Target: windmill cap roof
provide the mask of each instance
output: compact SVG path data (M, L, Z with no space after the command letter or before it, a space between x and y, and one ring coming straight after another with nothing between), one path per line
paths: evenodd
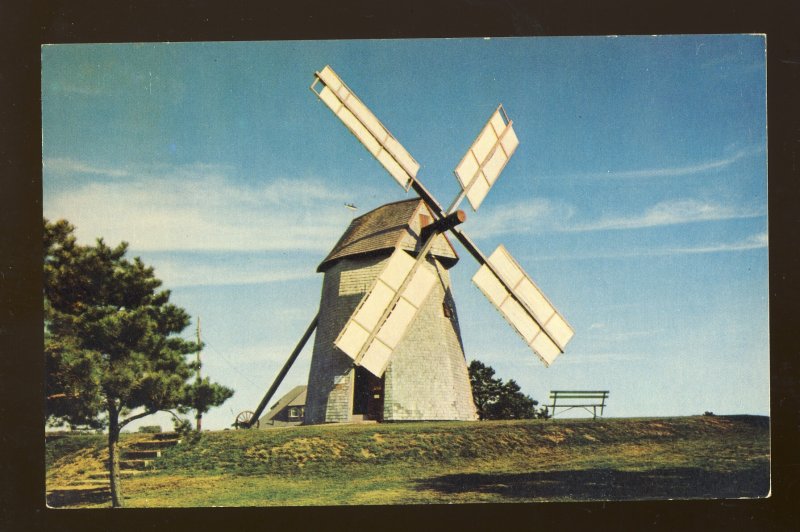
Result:
M320 264L316 270L323 273L338 260L348 257L392 252L397 246L412 252L418 251L421 244L419 234L423 227L434 220L432 213L421 198L412 199L386 204L354 219L332 250ZM459 259L454 249L445 235L441 234L436 237L430 253L438 258L444 267L451 268Z

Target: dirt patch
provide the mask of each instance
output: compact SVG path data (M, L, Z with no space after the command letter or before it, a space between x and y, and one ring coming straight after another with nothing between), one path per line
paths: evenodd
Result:
M292 463L301 468L308 462L328 458L340 458L347 445L340 442L327 440L319 437L311 438L294 438L279 446L268 448L260 445L251 447L245 451L245 455L252 459L275 462L279 461Z
M83 449L57 460L48 473L47 482L49 488L61 488L88 479L90 475L98 471L105 471L108 458L108 453L107 449L93 449Z
M670 426L664 423L660 422L655 422L650 424L647 428L648 433L653 435L662 436L671 436L675 433Z
M700 418L704 424L715 427L725 429L732 429L735 425L731 420L724 418L713 416L704 416Z
M370 458L374 458L376 455L369 450L370 449L362 448L360 452L360 455L365 458L369 459Z
M168 476L159 475L157 476L132 480L125 484L131 486L135 485L139 488L145 488L149 491L189 490L193 488L197 488L208 489L220 480L218 477L191 477L170 475Z
M552 434L544 434L542 437L550 442L558 444L566 440L566 437L562 434L558 433L554 433Z

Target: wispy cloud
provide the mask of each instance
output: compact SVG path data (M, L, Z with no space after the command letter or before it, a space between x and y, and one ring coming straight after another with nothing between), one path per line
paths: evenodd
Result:
M761 234L754 235L738 242L726 243L721 243L705 246L672 248L664 250L662 254L682 254L709 253L741 251L756 249L760 249L768 247L768 236L766 232Z
M131 175L129 171L121 168L107 167L92 165L69 158L48 158L43 161L43 170L63 175L83 175L88 174L96 176L106 176L116 178L123 177L127 177Z
M624 215L608 216L593 220L583 221L576 220L576 208L568 204L542 199L537 199L529 202L519 202L495 209L487 209L475 223L475 227L467 226L470 233L477 238L483 238L506 234L531 234L543 232L583 232L639 229L702 222L761 217L765 215L764 209L726 205L693 199L685 199L665 201L656 204L639 213Z
M749 147L740 149L728 156L714 158L685 165L666 167L655 167L631 170L608 170L604 172L596 172L574 175L573 177L584 179L603 179L640 180L652 178L659 178L692 175L713 170L725 168L746 157L754 154L763 152L763 147Z
M692 199L683 199L661 202L636 215L602 218L598 220L561 227L562 231L573 232L636 229L701 222L759 217L765 214L761 209L746 208L724 205Z
M328 250L350 220L341 205L347 198L321 180L311 178L274 180L252 184L233 183L222 166L202 165L140 169L132 168L101 168L68 159L54 159L45 162L50 171L80 171L125 179L101 180L44 195L44 214L50 218L66 218L76 225L78 237L87 242L101 235L109 242L128 241L134 250Z
M320 276L315 272L316 261L298 261L297 267L279 267L264 265L262 261L255 260L240 264L220 263L213 264L190 260L180 261L158 259L150 262L155 266L157 275L168 287L195 286L210 286L259 284L311 279Z
M737 252L768 248L768 238L767 233L760 233L743 239L731 242L722 242L704 245L677 247L670 247L643 249L632 249L618 252L612 251L605 251L594 253L588 253L557 255L544 256L546 255L525 256L523 260L530 261L555 260L587 260L644 257L657 257L690 254L699 254ZM599 328L604 324L597 324L595 328Z
M468 226L470 235L479 238L491 237L504 234L522 234L547 231L560 230L557 220L568 220L573 216L575 209L571 205L542 198L532 200L505 205L501 208L485 208L476 221L474 227Z

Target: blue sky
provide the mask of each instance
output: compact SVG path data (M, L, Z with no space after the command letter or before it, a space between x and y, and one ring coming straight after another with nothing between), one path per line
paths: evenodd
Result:
M240 410L254 409L317 310L322 277L314 271L353 217L343 203L355 203L359 213L408 196L308 88L315 72L329 63L422 166L418 177L445 206L459 192L452 171L497 105L503 103L521 143L490 195L462 227L486 254L503 243L576 330L565 354L546 369L470 282L478 264L455 242L462 259L451 272L467 358L480 359L544 403L550 389L611 389L607 416L769 413L769 378L765 39L757 35L721 36L609 37L79 45L55 45L42 48L43 215L72 221L81 240L129 241L132 255L142 257L173 292L173 301L202 320L204 373L236 390L236 396L204 418L206 428L226 428ZM289 374L279 394L307 380L310 344Z

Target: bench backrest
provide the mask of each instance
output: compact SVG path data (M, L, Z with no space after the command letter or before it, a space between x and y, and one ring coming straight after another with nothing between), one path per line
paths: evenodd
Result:
M561 408L562 412L577 408L583 408L592 414L593 418L597 419L597 409L599 409L601 417L609 394L609 390L554 390L550 392L551 404L546 406L553 408L552 417L555 417L557 408Z
M550 399L606 399L609 395L609 391L606 390L602 391L576 390L556 390L550 392Z

